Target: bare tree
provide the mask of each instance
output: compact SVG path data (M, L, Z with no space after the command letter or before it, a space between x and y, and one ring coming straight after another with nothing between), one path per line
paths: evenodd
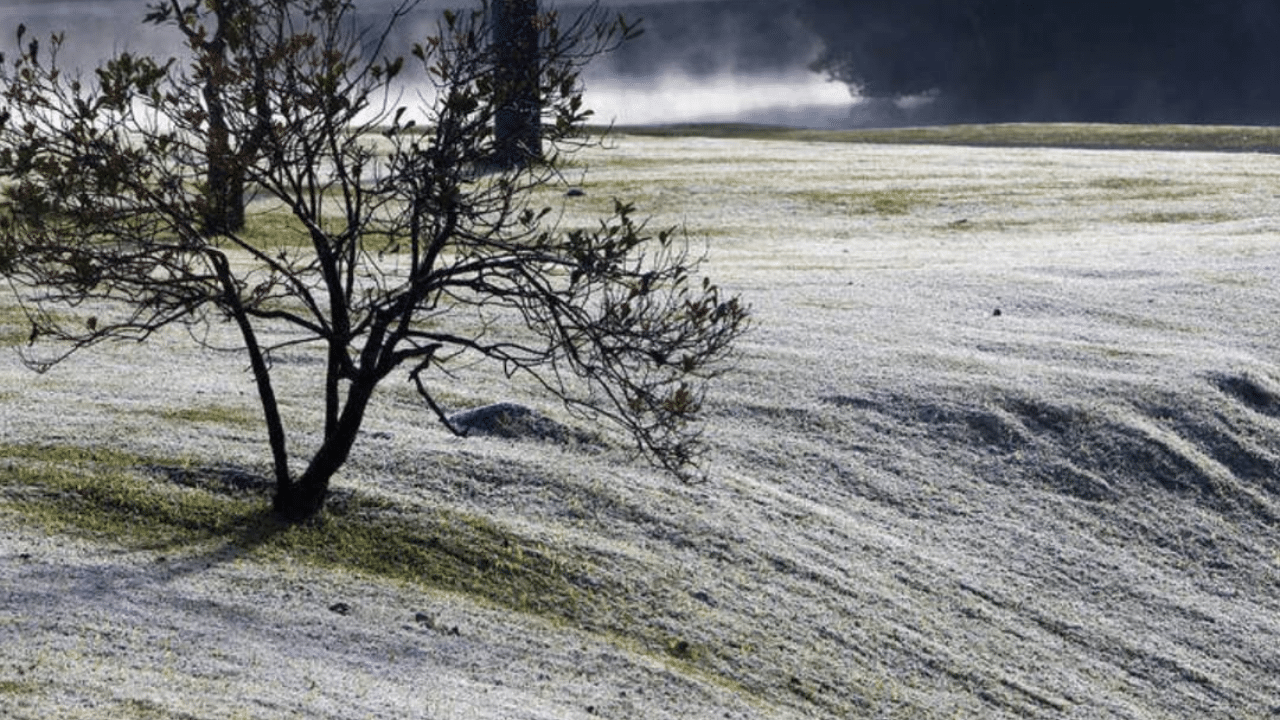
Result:
M229 321L237 329L260 397L275 468L275 511L292 520L307 519L323 507L331 478L347 459L376 387L398 370L413 380L426 407L448 425L432 384L458 360L489 359L498 373L526 373L570 407L618 423L651 461L678 473L694 466L700 443L697 421L706 381L729 367L733 342L747 327L747 309L696 274L700 260L679 231L648 232L625 201L593 230L550 226L550 210L530 205L530 191L556 180L559 158L585 140L580 69L587 61L637 33L635 26L593 10L566 22L553 14L539 16L538 86L545 161L495 167L494 116L508 91L497 68L489 9L445 13L434 36L409 48L410 61L387 53L393 29L414 7L401 4L378 29L357 26L353 6L344 0L244 0L254 21L236 29L233 51L218 55L217 82L210 83L208 65L119 54L85 78L58 66L61 35L43 47L19 33L20 55L0 70L0 88L7 110L0 117L0 266L32 319L32 344L23 357L35 370L47 369L77 351L111 339L143 340L165 326ZM325 357L323 435L300 474L292 474L270 360L283 346L317 346ZM268 239L230 227L208 228L208 169L235 148L234 169L266 203L259 219L287 227ZM429 88L405 92L397 79L407 62L420 66ZM183 19L178 26L187 38L207 31ZM158 5L153 15L186 13L192 9Z

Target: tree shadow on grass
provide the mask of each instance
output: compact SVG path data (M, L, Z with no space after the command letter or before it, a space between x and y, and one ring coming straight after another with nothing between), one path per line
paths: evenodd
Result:
M174 512L164 511L161 541L149 549L158 554L170 577L196 575L245 560L273 564L275 560L324 568L351 570L370 576L407 580L480 598L522 612L576 621L584 617L600 618L596 598L623 593L620 587L606 592L599 583L586 580L598 574L590 562L480 516L433 510L425 513L347 488L333 488L323 513L305 523L291 523L277 517L270 508L269 490L275 484L244 468L150 466L147 472L156 479L198 489L179 501L187 506ZM162 553L173 551L172 560Z
M266 474L247 468L230 464L198 465L149 464L139 469L146 475L164 482L200 491L199 500L181 508L166 518L177 536L162 546L176 550L196 546L212 545L208 550L190 555L170 564L172 570L194 572L241 558L274 543L279 536L290 529L290 524L276 516L270 507L270 496L275 484Z
M298 561L360 568L378 574L393 574L399 565L455 565L459 574L488 569L493 564L484 551L473 548L472 544L509 546L509 541L497 531L482 532L471 526L444 523L407 524L399 509L386 502L346 488L331 488L323 512L300 524L280 518L270 507L275 484L267 473L232 465L195 465L149 464L139 469L152 479L195 490L155 512L156 539L143 547L152 551L176 573L195 573L246 558L264 559L278 552ZM163 553L172 551L175 556L172 560Z
M200 489L219 494L240 495L268 493L274 484L268 477L251 469L231 464L220 464L203 466L156 464L149 464L140 469L147 474L182 486Z

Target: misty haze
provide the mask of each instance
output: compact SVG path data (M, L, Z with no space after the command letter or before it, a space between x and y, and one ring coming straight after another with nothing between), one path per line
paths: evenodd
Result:
M588 69L588 101L599 123L642 124L702 121L733 121L822 128L962 122L1063 121L1273 124L1280 118L1280 94L1273 89L1280 67L1280 8L1267 0L1236 0L1208 3L1155 3L1144 0L1027 3L1002 0L962 3L951 0L652 0L604 2L630 18L643 18L644 36ZM40 32L67 29L69 54L84 67L120 49L168 54L163 32L139 26L145 0L83 0L68 2L0 2L0 36L8 46L18 21ZM468 5L467 0L427 0L403 32L427 34L443 8ZM365 15L391 6L387 0L357 3ZM565 2L551 5L571 14L582 4Z

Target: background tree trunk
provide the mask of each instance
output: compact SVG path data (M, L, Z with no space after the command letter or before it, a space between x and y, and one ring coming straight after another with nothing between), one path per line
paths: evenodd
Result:
M206 177L208 186L205 198L206 205L203 221L204 231L211 235L222 235L237 232L244 228L245 222L244 178L230 147L226 144L218 145L211 142L208 149L210 165Z
M225 235L243 230L245 222L244 195L244 172L239 166L240 160L237 149L233 147L227 117L225 80L229 46L238 43L235 39L239 33L235 24L246 22L240 15L248 9L236 0L224 0L213 5L217 26L213 39L203 43L201 48L206 55L203 93L208 113L207 159L209 164L206 175L205 208L202 220L205 232L211 235Z
M539 34L536 22L538 11L538 0L494 0L493 39L496 52L497 99L494 126L497 163L503 167L515 167L541 158L541 102L539 90L540 69Z

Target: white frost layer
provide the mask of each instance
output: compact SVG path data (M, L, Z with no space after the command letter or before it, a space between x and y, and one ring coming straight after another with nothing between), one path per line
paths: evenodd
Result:
M1280 338L1274 324L1280 296L1280 158L1239 154L1017 150L619 137L569 178L586 196L544 195L569 225L593 225L618 196L707 242L712 277L753 304L756 328L743 344L742 367L708 397L714 475L708 484L683 488L610 450L495 438L455 439L437 427L405 382L387 385L337 489L475 515L519 535L594 558L601 579L627 586L640 621L705 652L699 674L589 628L568 628L505 613L474 599L284 566L259 567L216 552L190 552L168 560L24 532L5 518L0 539L0 668L15 690L0 694L0 715L95 717L126 703L199 717L589 717L795 717L1026 718L1273 717L1280 692L1280 490ZM266 457L256 425L164 421L165 411L200 406L254 410L242 359L198 352L177 335L155 345L104 348L36 378L4 359L0 436L13 443L53 439L261 468ZM441 382L449 411L509 399L575 424L524 385L467 369ZM318 426L313 364L302 351L278 364L287 417L304 451ZM434 613L459 636L417 627L415 612ZM353 606L346 617L327 610L336 601Z

